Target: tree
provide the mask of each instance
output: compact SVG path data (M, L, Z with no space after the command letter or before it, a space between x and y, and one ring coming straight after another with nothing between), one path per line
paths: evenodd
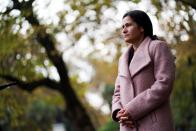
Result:
M68 76L69 63L64 61L62 56L64 51L62 51L59 43L56 38L56 35L63 32L69 41L66 46L68 50L73 47L85 36L87 36L90 43L96 43L96 36L93 36L95 30L100 28L99 24L104 24L101 18L103 17L102 11L106 8L113 6L112 4L119 1L110 2L109 0L97 1L93 0L77 1L66 1L67 9L58 13L58 20L57 25L51 22L47 23L45 20L40 18L36 8L37 1L32 0L26 1L12 0L13 5L10 4L6 9L2 10L0 26L0 36L2 49L0 48L1 55L0 56L0 76L9 81L16 81L21 88L30 92L31 92L37 88L45 86L61 93L65 100L65 104L66 108L65 115L72 123L71 127L76 127L76 130L94 130L89 118L73 89ZM177 112L175 119L177 124L180 125L184 124L182 117L189 121L189 116L193 116L195 107L192 104L189 113L185 118L186 113L181 113L186 111L192 101L195 100L195 77L193 73L195 70L195 55L194 51L195 47L195 21L192 16L194 15L195 11L194 1L189 0L163 1L151 0L152 4L156 7L156 14L161 26L165 32L165 36L171 44L177 57L176 61L177 67L177 78L174 90L173 103L174 111ZM106 71L112 69L116 70L117 65L115 65L120 54L121 45L122 41L119 38L119 27L114 27L109 37L106 41L102 41L105 45L109 43L116 43L117 52L114 59L115 64L108 63L99 59L95 60L90 58L89 62L98 67L97 74L94 78L96 85L103 81L107 84L113 83L115 76L117 72L111 72L113 76L103 74ZM59 77L59 80L52 79L49 72L50 68L56 69ZM25 35L20 32L24 24L30 25ZM185 89L188 102L184 99L179 99L185 91ZM162 15L168 11L172 12L170 16L168 14L167 19ZM74 18L71 22L68 20L70 15ZM170 2L174 2L174 7L170 6ZM13 11L18 11L18 15L14 15ZM137 4L141 0L134 0ZM195 118L190 120L193 124ZM46 73L39 71L43 69ZM184 76L186 76L186 81L184 81ZM177 17L180 20L176 21ZM86 7L84 8L77 8L79 7ZM151 12L150 9L146 11ZM75 114L82 114L76 116Z
M3 37L7 35L4 45L8 42L10 46L5 48L9 49L9 52L4 52L1 67L0 77L8 81L18 82L17 83L19 87L30 92L34 90L39 87L47 87L51 89L55 90L61 93L65 100L66 109L65 112L65 116L70 122L72 129L77 131L81 130L86 131L94 131L95 129L85 109L78 98L70 83L67 66L63 59L62 55L57 49L57 42L54 37L53 33L58 32L67 23L63 21L66 14L66 12L61 14L61 20L58 22L63 22L63 24L58 25L58 27L51 28L47 25L41 23L37 16L38 14L35 13L33 5L35 1L34 0L24 1L12 0L13 5L11 5L2 12L1 17L2 20L1 25L2 30L1 35ZM80 16L83 16L88 10L83 8L78 8L78 6L88 6L92 10L96 10L96 18L90 22L99 23L100 21L100 15L99 13L103 6L110 6L109 2L107 0L99 3L95 1L80 1L76 2L76 1L69 2L71 8L75 11L79 11L80 15L76 19L70 26L71 28L69 35L74 39L73 43L80 39L81 33L75 31L77 25L80 19ZM55 67L59 76L60 80L56 81L46 76L41 75L35 71L36 64L40 64L40 66L45 67L42 61L48 61L49 65ZM24 22L28 22L31 27L29 31L29 35L24 36L19 33L13 31L13 27L18 25L20 30L20 28ZM16 10L20 12L18 17L12 17L11 13ZM16 43L20 43L20 47L15 46ZM30 68L28 69L23 69L19 66ZM14 38L10 40L11 36ZM19 60L15 60L16 57ZM33 56L35 59L34 61Z

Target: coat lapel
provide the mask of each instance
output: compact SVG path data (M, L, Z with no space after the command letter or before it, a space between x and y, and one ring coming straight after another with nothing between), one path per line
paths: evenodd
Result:
M148 50L149 45L151 41L152 40L148 37L147 36L139 46L137 50L135 52L129 67L129 69L131 77L133 77L141 70L148 65L151 61Z
M130 45L125 52L124 52L120 58L119 65L119 70L118 68L119 74L120 76L124 76L128 78L131 78L129 69L128 65L129 51L132 47L132 45Z

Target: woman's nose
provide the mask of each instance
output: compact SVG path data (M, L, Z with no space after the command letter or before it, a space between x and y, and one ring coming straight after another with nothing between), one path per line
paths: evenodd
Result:
M122 32L124 35L127 31L127 29L125 28L123 28Z

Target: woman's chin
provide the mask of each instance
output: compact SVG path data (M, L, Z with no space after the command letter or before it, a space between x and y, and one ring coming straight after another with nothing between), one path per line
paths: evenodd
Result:
M124 39L125 42L129 44L131 43L130 39Z
M131 43L130 42L126 42L126 44L128 47Z

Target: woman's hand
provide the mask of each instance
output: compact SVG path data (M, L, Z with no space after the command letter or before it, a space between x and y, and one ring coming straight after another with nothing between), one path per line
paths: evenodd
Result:
M125 109L121 109L117 114L117 116L115 116L119 119L119 123L121 123L123 125L127 126L131 128L134 128L135 127L134 123L129 114Z

